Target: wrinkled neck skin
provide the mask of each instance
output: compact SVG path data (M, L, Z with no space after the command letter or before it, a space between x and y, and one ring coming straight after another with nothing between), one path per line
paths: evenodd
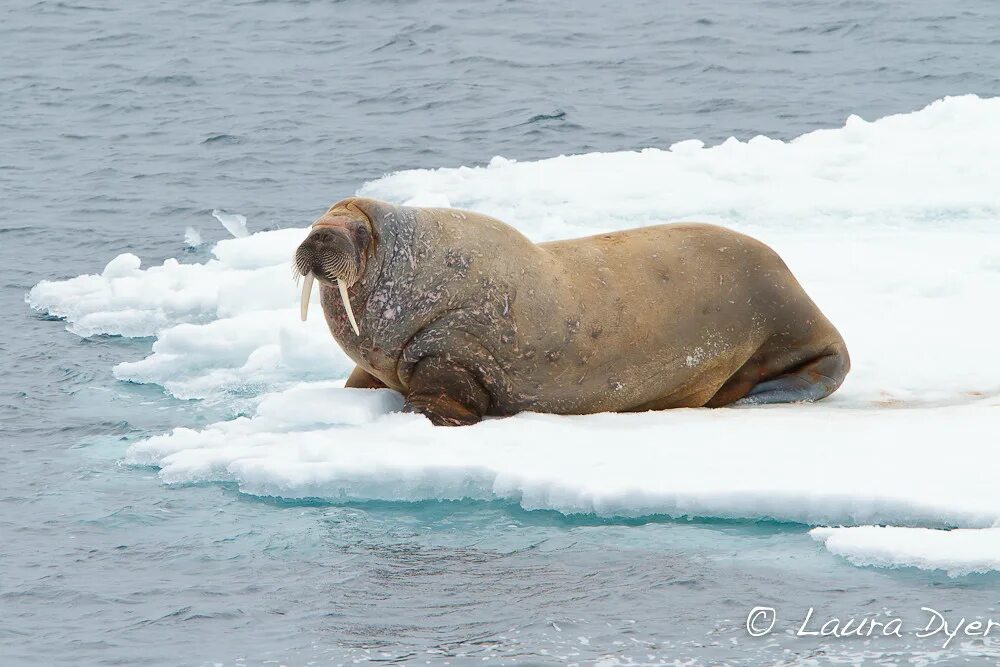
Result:
M335 285L321 285L321 302L328 325L336 341L357 364L392 388L405 392L416 359L404 358L404 354L432 324L446 314L461 309L464 304L455 300L461 297L462 290L448 290L448 278L444 271L427 270L436 263L428 260L440 250L435 247L441 231L420 209L393 206L374 200L353 197L335 204L329 214L367 217L373 233L373 243L368 252L365 270L358 280L347 290L361 332L355 336Z

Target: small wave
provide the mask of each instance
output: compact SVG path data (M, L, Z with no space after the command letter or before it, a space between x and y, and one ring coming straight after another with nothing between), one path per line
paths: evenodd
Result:
M191 87L199 85L197 79L192 76L183 74L170 74L168 75L150 75L144 76L136 80L136 84L147 85L173 85L185 87Z
M215 134L208 137L201 142L202 144L215 145L235 145L243 143L244 139L236 135L224 134Z
M60 9L108 12L114 12L119 11L118 8L86 5L78 4L73 4L65 2L57 2L54 6Z
M553 120L561 120L565 119L567 115L565 111L557 110L550 114L539 114L531 117L525 124L531 124Z

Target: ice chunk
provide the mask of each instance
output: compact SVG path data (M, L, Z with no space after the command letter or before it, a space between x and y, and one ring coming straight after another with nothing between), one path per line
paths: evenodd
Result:
M185 246L192 249L200 247L203 243L202 237L199 231L192 227L188 226L185 230L184 239Z
M125 253L118 256L107 264L101 274L102 277L109 280L126 276L133 275L138 272L141 265L141 260L136 255L129 253Z
M111 260L100 275L86 275L63 281L41 281L25 298L32 307L66 319L70 330L82 336L109 334L135 337L156 335L160 330L177 324L192 322L204 323L216 318L261 310L271 310L294 306L298 296L291 274L291 259L295 248L308 233L308 229L286 229L259 233L245 238L220 241L212 250L216 260L195 264L182 264L170 258L161 265L141 270L139 258L129 252Z
M1000 528L940 530L906 527L859 526L846 528L816 528L809 532L818 541L822 542L830 552L843 557L855 564L885 567L913 567L930 570L938 569L946 571L951 576L1000 571Z
M213 398L219 394L234 393L244 396L255 388L275 389L306 379L344 378L355 366L334 342L323 318L304 324L299 322L294 309L252 311L202 324L179 324L161 331L150 356L138 361L120 363L114 369L115 378L135 382L160 384L180 399Z
M212 214L225 228L234 238L246 238L249 234L246 225L247 221L246 217L240 214L232 214L226 213L217 209L213 209Z

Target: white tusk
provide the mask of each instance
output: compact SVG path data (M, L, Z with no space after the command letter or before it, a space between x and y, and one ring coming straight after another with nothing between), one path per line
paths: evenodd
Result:
M346 283L342 280L338 280L338 285L341 298L350 322L356 335L360 336L360 331L353 312L348 295Z
M307 320L309 305L314 279L314 274L311 272L305 275L302 289L300 307L300 317L303 322Z

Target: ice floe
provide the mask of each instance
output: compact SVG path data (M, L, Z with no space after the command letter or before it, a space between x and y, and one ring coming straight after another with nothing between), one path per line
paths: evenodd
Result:
M720 222L773 245L848 342L854 368L841 390L822 404L577 417L526 414L451 431L398 411L401 399L390 391L353 391L340 388L352 364L332 341L320 317L299 323L289 262L307 227L249 234L243 216L217 215L236 237L217 243L205 263L166 262L145 268L134 254L119 255L99 273L37 284L27 297L33 308L65 318L71 332L157 338L148 358L115 366L118 379L163 385L174 396L224 402L253 400L250 416L152 437L130 447L128 462L159 467L165 483L228 481L250 494L342 500L504 499L527 507L615 516L663 515L782 520L828 527L813 532L830 551L858 564L939 568L955 574L999 569L1000 491L1000 353L1000 98L961 97L938 100L924 109L868 122L851 116L842 128L812 132L786 143L762 137L707 147L695 140L638 152L594 153L524 163L497 157L485 166L403 171L363 185L358 193L401 203L469 208L496 215L538 241L680 219Z

